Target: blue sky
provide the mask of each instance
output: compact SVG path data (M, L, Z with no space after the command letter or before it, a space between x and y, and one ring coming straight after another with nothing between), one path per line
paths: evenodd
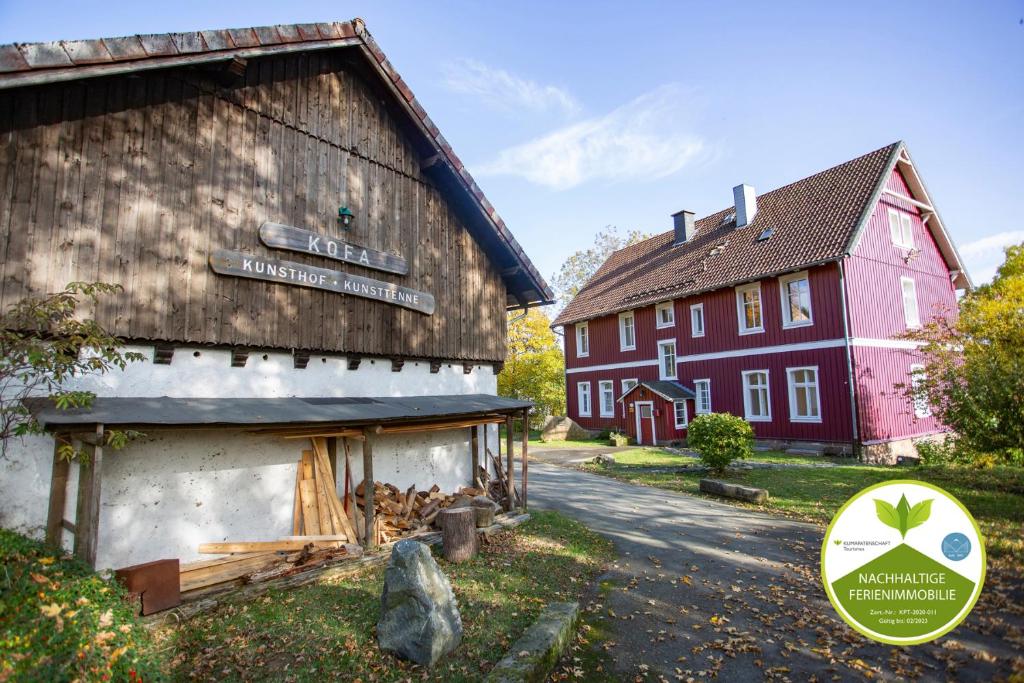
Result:
M685 207L702 215L732 205L731 187L745 181L763 192L897 140L905 140L976 282L991 278L1005 244L1024 241L1024 2L685 3L305 2L60 2L0 1L0 43L362 18L545 276L550 276L570 252L589 245L595 232L607 225L653 232L670 229L670 214Z

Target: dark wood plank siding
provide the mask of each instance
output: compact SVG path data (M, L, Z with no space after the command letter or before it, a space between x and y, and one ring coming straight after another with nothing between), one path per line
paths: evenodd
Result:
M350 353L490 361L502 361L505 354L505 290L498 270L462 222L454 206L420 170L421 153L379 96L337 53L312 53L250 61L244 78L234 87L221 87L197 72L169 71L92 80L87 83L23 89L0 93L0 250L3 272L0 305L6 307L25 295L58 290L71 280L122 283L126 295L103 304L95 315L115 333L129 339ZM437 312L430 317L372 301L304 288L217 276L208 267L209 252L221 247L330 267L430 292L436 297ZM356 217L347 239L374 248L403 254L412 266L408 276L393 275L296 254L277 254L258 243L257 229L265 219L340 235L335 215L340 205L349 205Z

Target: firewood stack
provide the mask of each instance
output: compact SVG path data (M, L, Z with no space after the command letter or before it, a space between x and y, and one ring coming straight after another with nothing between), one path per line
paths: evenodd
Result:
M436 484L426 491L417 491L416 486L411 486L404 492L391 483L374 482L374 503L376 534L377 544L393 541L414 532L435 526L439 512L455 505L468 505L474 496L488 495L484 489L463 486L456 494L444 494ZM365 484L361 482L355 489L355 499L360 515L365 517Z

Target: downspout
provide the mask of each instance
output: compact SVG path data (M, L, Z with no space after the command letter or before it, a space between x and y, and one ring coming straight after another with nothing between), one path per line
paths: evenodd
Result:
M842 312L844 344L847 367L849 394L851 405L852 452L855 457L860 456L858 415L852 356L852 346L849 327L849 312L846 289L846 281L844 273L844 259L840 259L838 263Z

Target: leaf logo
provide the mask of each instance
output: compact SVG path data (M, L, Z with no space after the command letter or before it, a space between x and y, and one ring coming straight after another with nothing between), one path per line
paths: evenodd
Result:
M884 500L874 499L877 516L882 523L899 531L904 539L909 530L921 525L930 518L932 499L927 499L920 502L911 507L904 494L895 507Z
M838 546L842 544L842 540L840 539L835 539L833 542L834 544Z

